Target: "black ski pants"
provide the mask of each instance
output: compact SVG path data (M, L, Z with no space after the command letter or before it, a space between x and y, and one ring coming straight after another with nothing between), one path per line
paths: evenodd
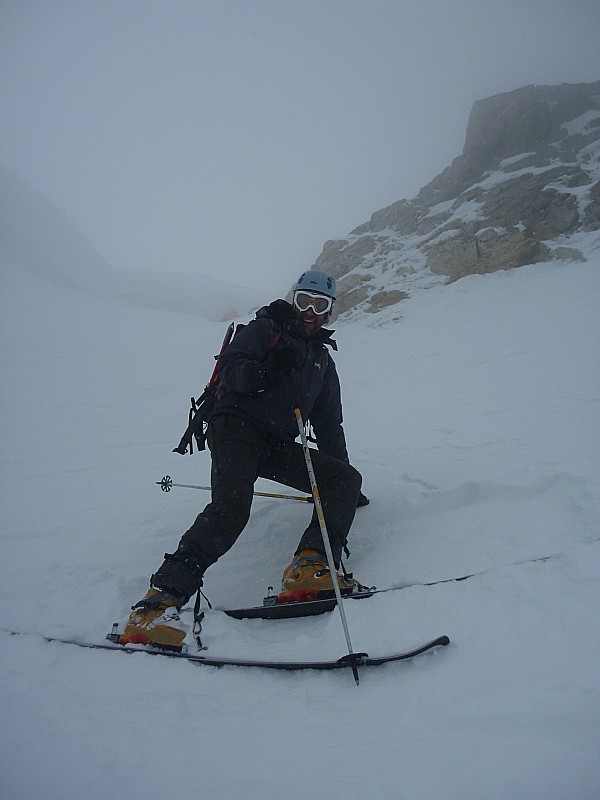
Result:
M219 415L209 424L208 441L212 458L211 482L212 499L180 541L179 548L192 556L201 574L231 548L245 527L249 519L255 481L260 476L310 494L311 490L302 443L277 440L263 433L250 422L234 415ZM311 448L312 461L335 562L337 568L355 514L362 481L360 473L349 464ZM296 552L309 548L324 552L323 542L316 510L313 509L312 519L303 534Z

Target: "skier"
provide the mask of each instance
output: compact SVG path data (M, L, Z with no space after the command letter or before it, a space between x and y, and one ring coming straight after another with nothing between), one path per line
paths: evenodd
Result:
M336 298L335 278L320 270L308 270L301 275L294 287L292 304L280 299L260 309L248 325L239 330L218 359L219 391L206 436L212 457L211 479L212 499L180 541L176 552L166 555L163 563L151 579L148 593L134 608L119 640L121 644L140 643L178 648L183 642L186 632L177 626L177 612L201 586L204 574L234 543L248 523L255 480L260 476L310 494L311 488L302 445L295 441L298 431L293 409L299 406L304 420L310 419L319 450L310 450L336 568L340 568L342 554L357 506L369 503L361 491L361 475L349 462L343 428L340 386L335 364L325 345L337 349L331 331L321 327L329 320ZM283 576L279 602L314 599L320 591L333 591L333 580L328 567L318 518L315 511ZM363 590L363 586L348 573L337 572L335 577L342 591Z

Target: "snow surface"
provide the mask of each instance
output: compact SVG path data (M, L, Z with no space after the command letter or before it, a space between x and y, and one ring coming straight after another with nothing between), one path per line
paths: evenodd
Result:
M359 688L348 673L283 673L239 668L218 669L144 656L81 649L44 641L41 634L99 641L146 590L148 578L209 498L203 492L179 488L166 495L155 484L167 472L179 483L208 483L209 455L183 457L171 453L185 426L188 398L203 388L223 334L223 322L155 309L131 306L48 282L7 262L2 265L2 398L0 642L2 715L0 789L2 800L133 800L177 796L247 800L368 797L377 800L521 800L591 800L600 796L600 556L599 381L600 254L583 264L539 264L433 287L385 312L338 326L338 366L343 384L346 430L352 461L361 470L371 505L359 510L352 530L349 566L362 581L384 587L481 573L465 581L407 588L346 605L354 650L377 655L408 649L442 633L450 636L451 646L407 663L362 670ZM216 607L256 604L280 578L310 513L301 503L256 499L250 523L235 547L207 574L205 590ZM215 610L205 619L204 636L210 654L279 659L337 658L347 652L338 614L291 621L236 621Z
M242 287L226 283L200 271L194 273L115 269L94 248L72 219L40 193L36 192L15 174L0 164L0 238L2 256L11 260L22 268L60 287L76 288L123 305L134 305L199 315L217 321L254 310L263 302L261 292L256 288ZM201 263L199 269L214 272L214 265ZM173 254L173 263L180 262L180 252ZM254 276L248 275L249 283Z

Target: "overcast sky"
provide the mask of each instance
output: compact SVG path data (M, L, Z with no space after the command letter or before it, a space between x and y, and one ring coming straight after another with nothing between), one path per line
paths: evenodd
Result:
M325 240L344 236L378 209L404 197L411 197L461 153L469 113L474 100L527 85L600 80L600 1L591 0L210 0L0 0L0 162L59 205L83 230L101 254L118 268L195 271L281 293L319 254Z

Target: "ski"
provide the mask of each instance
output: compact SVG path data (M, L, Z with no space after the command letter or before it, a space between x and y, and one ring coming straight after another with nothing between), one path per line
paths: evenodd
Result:
M313 600L279 603L276 596L267 595L263 600L263 605L230 609L226 608L214 608L215 611L220 611L233 618L240 619L283 619L298 618L330 612L336 608L336 599L332 591L329 596ZM356 600L369 598L375 595L416 587L430 587L447 583L464 581L477 575L484 574L485 571L462 576L436 580L429 582L415 582L379 589L372 587L365 591L346 594L341 595L343 600Z
M229 616L238 619L282 619L297 618L330 612L336 608L336 599L332 591L327 596L311 600L282 603L278 602L277 596L267 595L263 600L263 605L232 609L224 608L214 608ZM477 575L484 574L484 572L479 572L457 577L436 580L429 582L415 582L379 589L372 587L365 591L350 593L341 595L343 600L356 600L369 598L375 595L416 587L430 587L447 583L464 581Z
M280 619L297 618L321 614L332 611L336 606L336 600L332 592L332 596L314 600L285 603L278 603L276 596L268 596L263 599L263 605L250 607L233 609L219 608L214 609L236 619ZM417 587L432 587L444 584L462 582L474 577L485 575L494 568L490 568L463 575L429 581L412 582L379 589L372 587L366 591L342 595L343 600L352 600L369 598L375 595ZM500 566L519 566L525 564L547 562L561 554L551 554L549 555L506 564Z
M75 639L47 636L42 637L47 642L64 644L86 649L105 650L130 654L141 653L151 656L160 656L173 659L185 660L198 665L219 667L228 666L246 667L288 671L313 670L332 670L348 668L377 666L396 661L407 661L436 648L448 645L450 641L447 636L440 636L422 645L401 653L371 657L366 653L352 653L336 660L308 661L278 661L243 659L228 657L214 657L191 653L178 652L143 646L119 645L111 641L101 642L86 642ZM26 635L16 631L4 631L13 635Z
M321 598L313 600L284 603L278 603L276 597L268 596L264 598L262 606L232 609L216 609L231 617L238 619L286 619L303 617L322 614L334 610L337 602L335 596ZM370 597L377 593L376 589L344 596L343 599L362 599Z

